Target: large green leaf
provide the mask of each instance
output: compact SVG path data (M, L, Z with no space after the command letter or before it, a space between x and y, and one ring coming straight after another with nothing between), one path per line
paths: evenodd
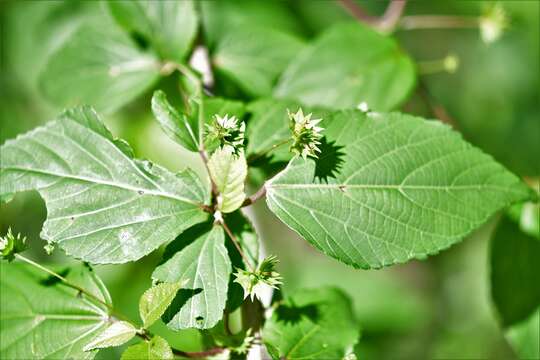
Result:
M83 26L77 31L52 55L40 76L41 87L47 96L54 102L62 106L84 105L88 104L94 106L101 111L113 111L132 100L146 90L158 79L160 66L158 59L152 54L139 50L134 42L119 29L113 26Z
M240 151L239 154L235 154L235 149L231 146L226 145L218 149L213 153L208 162L208 171L219 193L217 200L217 209L224 213L228 213L232 212L240 207L245 199L244 184L247 174L247 163L243 151Z
M530 189L515 176L488 156L464 141L459 135L443 124L397 113L365 115L359 111L345 111L337 113L327 124L325 145L318 161L297 158L292 160L287 168L267 183L267 202L271 210L285 223L326 254L355 267L377 268L436 253L459 241L500 209L512 203L532 196Z
M529 360L534 359L540 359L540 308L539 308L525 320L510 327L506 332L506 336L518 355L519 359Z
M128 31L141 36L147 40L156 50L162 58L171 60L182 61L191 46L196 34L198 20L193 1L189 0L175 1L177 0L162 0L158 1L138 0L130 0L128 1L113 1L107 2L112 15L119 24Z
M214 225L210 231L207 227L199 227L200 232L193 232L189 231L179 237L176 241L184 245L193 240L195 234L200 233L195 241L184 247L166 262L156 268L152 276L156 280L167 282L185 281L185 285L166 312L164 319L169 327L175 330L190 328L204 329L213 327L222 317L227 297L228 283L231 271L231 263L224 244L225 240L223 229Z
M221 71L234 81L247 93L252 96L262 96L271 94L275 81L288 64L300 51L303 47L303 42L291 35L277 30L251 26L233 29L225 34L218 44L212 60L217 70Z
M272 316L266 323L263 330L263 340L274 359L342 359L355 343L359 336L359 327L356 323L349 299L340 290L333 288L318 288L320 289L300 290L289 297L275 309Z
M517 323L525 319L540 306L540 283L538 279L540 272L540 241L520 231L518 225L505 216L500 221L492 238L490 259L491 271L491 291L492 297L504 326L509 326Z
M82 348L107 327L108 315L106 307L85 297L80 297L76 291L35 269L19 263L4 263L0 264L0 358L5 359L91 359L96 355L96 351L84 352ZM99 278L85 266L69 268L65 275L70 281L86 289L106 303L111 304L109 294Z
M413 63L398 47L392 39L376 32L358 23L335 25L322 34L310 47L305 49L288 67L280 80L275 92L278 97L294 98L307 105L318 105L338 109L355 107L362 102L367 102L371 109L386 111L394 108L405 100L415 84L415 75Z
M66 112L53 121L13 140L7 141L1 148L0 161L0 197L6 198L17 192L37 189L45 200L48 212L42 235L45 240L60 245L68 254L92 263L120 263L135 260L149 253L160 245L173 239L186 228L207 218L201 206L209 201L208 189L201 182L194 173L189 170L174 174L159 166L133 159L126 143L114 138L91 108L81 107Z

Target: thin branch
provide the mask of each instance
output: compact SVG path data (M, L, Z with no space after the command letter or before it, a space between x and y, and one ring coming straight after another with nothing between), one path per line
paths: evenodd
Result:
M255 154L252 156L248 158L248 163L252 163L258 159L266 155L277 148L282 146L288 143L293 139L289 138L288 138L273 145L257 154Z
M209 349L204 351L196 352L187 352L176 349L172 349L173 354L184 357L189 358L205 358L222 353L225 349L226 348L217 347L215 348Z
M244 207L249 206L253 204L257 201L262 198L266 195L266 188L264 183L259 190L255 193L249 197L245 199L242 205L242 207Z
M424 82L419 81L419 85L418 90L420 95L424 101L428 106L433 115L438 119L443 122L451 126L455 129L458 129L458 124L451 116L447 111L444 106L438 103L431 94L428 89Z
M254 267L243 251L240 244L235 236L222 218L218 222L224 229L228 235L231 239L236 248L240 254L244 262L249 268L252 272L256 270L255 269Z
M387 7L383 15L379 17L370 15L363 10L360 5L353 0L340 0L340 4L354 17L361 22L366 24L380 31L386 32L391 31L395 28L403 12L406 5L406 0L392 0Z
M430 15L416 15L412 16L405 16L399 20L398 28L405 30L420 29L437 29L460 28L475 28L479 26L479 18L471 16L462 16Z

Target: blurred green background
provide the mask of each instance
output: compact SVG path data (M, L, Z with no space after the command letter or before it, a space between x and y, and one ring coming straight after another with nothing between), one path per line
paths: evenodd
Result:
M488 244L495 222L489 223L461 243L429 259L372 271L355 270L324 256L298 237L266 210L263 202L247 211L261 235L266 253L277 255L280 260L279 269L284 278L284 290L330 284L341 288L351 296L362 331L362 339L356 348L362 359L511 359L515 357L498 324L489 293ZM401 110L428 117L435 117L425 99L444 107L466 139L483 149L519 175L533 178L540 175L539 52L539 23L540 1L507 1L502 3L511 18L511 27L498 42L488 45L482 42L477 29L416 30L399 31L395 34L404 50L418 62L444 58L449 53L457 55L460 61L459 69L453 74L443 72L419 77L419 88ZM53 118L62 109L49 103L41 94L37 79L48 55L82 23L95 21L105 15L101 2L47 1L2 1L0 5L1 35L0 106L0 144ZM332 24L352 19L336 1L301 0L297 1L205 1L209 16L219 14L221 28L253 23L259 26L277 27L307 41ZM183 150L164 135L150 113L150 92L114 113L103 117L116 136L126 139L133 147L138 158L147 158L174 171L189 166L202 171L202 166L197 157ZM48 264L71 262L58 251L51 256L45 255L39 233L46 215L45 205L37 193L24 193L0 207L0 233L4 234L9 226L28 236L32 257ZM112 295L116 307L133 319L137 318L138 298L151 283L150 274L162 255L157 251L135 263L97 267ZM487 1L410 1L404 14L443 14L477 16L486 5ZM152 330L165 336L173 346L190 351L201 349L201 339L196 331L169 332L159 323ZM373 14L381 14L387 5L385 1L358 2ZM121 350L101 351L97 358L114 358ZM206 35L211 45L220 32L219 28Z

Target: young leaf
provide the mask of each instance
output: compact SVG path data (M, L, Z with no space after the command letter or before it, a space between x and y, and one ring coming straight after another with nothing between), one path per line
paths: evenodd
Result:
M160 318L174 299L178 291L183 286L182 282L178 282L174 283L161 283L156 285L145 291L139 302L139 313L142 320L144 328L147 328Z
M506 337L518 355L519 359L540 359L540 307L535 312L530 315L527 319L517 324L511 326L506 332Z
M263 340L269 349L273 359L342 359L346 353L355 343L359 336L359 327L356 323L349 298L339 290L334 288L318 288L320 289L304 290L298 291L288 298L274 310L271 318L265 323L262 334Z
M163 319L171 329L177 330L191 328L205 329L213 327L222 317L225 305L229 278L231 271L231 264L224 243L225 239L223 229L218 226L213 226L211 230L203 233L193 242L186 246L164 263L158 266L152 275L153 279L165 282L176 282L188 279L183 288L191 290L181 290L165 314ZM185 238L181 235L176 241L186 244L194 237Z
M140 51L131 39L113 24L112 26L94 27L86 26L82 27L76 32L52 55L40 76L41 87L47 96L54 102L62 106L69 106L85 104L91 104L101 111L111 112L132 100L148 88L159 78L159 66L158 59L152 54Z
M116 321L111 324L102 332L94 339L86 345L83 349L85 351L110 347L119 346L127 342L136 335L137 330L134 326L127 322L123 321Z
M252 96L258 96L271 95L274 84L278 76L292 59L303 49L303 44L298 38L278 30L253 26L249 27L237 27L228 31L218 44L213 57L213 63L218 71L223 72L234 81L247 93Z
M232 212L240 207L245 199L244 186L245 179L247 175L247 163L243 151L240 151L239 154L235 154L235 149L231 146L225 146L218 149L213 153L208 162L208 167L210 175L216 186L219 193L217 200L218 210L224 213L228 213Z
M492 239L490 255L491 275L491 295L504 326L511 326L525 319L540 306L540 283L537 278L540 273L540 241L522 232L516 223L505 216L500 220Z
M121 356L121 360L170 360L174 359L174 355L169 345L166 340L158 336L154 336L150 341L145 341L135 345L128 347Z
M376 268L402 262L436 253L459 241L500 209L513 203L530 198L533 194L526 185L487 155L467 143L457 134L444 125L399 113L367 115L359 111L344 111L338 113L325 124L326 145L317 161L298 158L291 161L287 168L267 183L267 202L271 210L285 223L326 254L355 267Z
M16 263L0 263L0 359L37 359L52 358L56 359L81 358L89 359L95 357L95 352L84 353L83 348L89 341L107 327L108 316L106 307L85 297L78 296L78 292L35 269L27 265ZM111 304L110 297L101 280L86 266L67 268L66 278L71 282L84 288L106 303Z
M338 24L324 32L312 45L304 50L296 59L291 62L279 81L275 92L276 96L296 99L307 105L318 105L338 109L355 107L362 102L367 102L370 108L381 111L393 109L405 100L415 84L414 65L407 55L403 53L392 39L378 33L364 25L357 23Z
M173 239L186 228L207 218L201 207L209 201L208 188L189 170L174 174L159 166L133 159L126 144L114 139L93 110L87 107L81 107L68 111L46 125L5 143L0 150L0 197L6 197L17 192L37 189L47 204L47 218L41 236L51 243L56 243L70 255L92 263L120 263L135 260L149 253L160 245Z
M147 40L163 59L169 60L182 61L191 47L197 31L198 20L193 1L189 0L176 1L172 0L153 1L137 0L124 0L107 2L110 11L117 23L130 33L134 33Z

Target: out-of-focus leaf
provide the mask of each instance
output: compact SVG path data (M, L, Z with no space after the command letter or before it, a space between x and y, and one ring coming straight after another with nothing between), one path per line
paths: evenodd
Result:
M178 61L183 60L195 37L198 23L198 19L193 0L187 0L178 1L172 0L150 1L146 0L123 0L106 2L111 13L120 26L129 32L134 33L146 39L162 58Z
M378 268L437 253L455 243L485 222L497 211L516 202L532 198L532 190L490 157L463 140L459 134L442 124L398 113L367 115L359 111L337 112L329 122L325 132L332 156L327 158L322 151L319 160L294 158L285 170L266 183L268 206L282 221L326 254L352 266L364 268Z
M274 311L271 318L265 323L262 336L264 342L268 347L273 359L342 359L350 348L354 345L359 336L359 327L356 323L350 301L345 294L334 288L320 288L309 290L300 290L285 299Z
M275 90L275 96L295 99L307 105L317 105L337 109L357 107L361 102L366 102L371 109L383 111L394 109L406 99L415 84L415 72L413 63L407 55L403 53L392 39L382 35L358 23L337 24L319 37L294 60L290 64L283 74Z
M217 70L223 72L234 81L247 93L252 96L263 96L271 94L275 81L288 64L303 48L303 43L296 37L276 30L258 27L243 27L230 30L219 42L213 57L213 62Z
M174 359L174 355L169 345L166 340L158 336L154 336L150 341L145 341L135 345L131 346L125 350L121 357L121 360L170 360Z
M208 169L211 177L219 192L217 203L218 209L224 213L228 213L232 212L240 207L245 199L244 184L247 174L247 163L243 151L236 155L233 146L227 146L218 149L213 153L208 162Z
M152 276L156 280L167 282L175 282L187 280L184 286L185 290L181 290L165 314L163 319L171 329L177 330L191 328L205 329L213 327L221 319L225 305L229 278L231 271L231 263L224 244L225 240L223 229L215 225L210 231L202 232L198 238L178 252L171 258L156 268ZM176 241L187 243L193 240L192 233L188 232L187 238L182 238L183 234Z
M132 158L126 144L114 139L92 108L80 107L65 112L53 121L2 145L0 155L0 198L7 197L17 192L37 189L46 202L48 212L41 236L51 243L56 243L70 255L92 263L122 263L138 259L164 243L173 239L186 228L208 218L201 206L209 201L208 189L190 169L174 174L157 165Z
M76 291L32 268L22 264L1 262L0 281L0 357L7 359L54 359L63 358L91 359L96 355L96 351L84 352L83 347L107 327L108 317L107 309L104 305L78 296ZM65 277L71 282L84 288L106 303L111 304L110 296L99 278L85 266L68 268Z
M540 359L540 308L539 308L525 320L510 327L506 332L506 336L512 346L520 359L527 360L536 359Z
M158 78L160 65L158 60L153 54L139 50L134 42L119 29L112 26L83 26L78 30L52 55L40 76L40 85L47 97L59 105L63 106L84 105L89 104L101 111L111 112L132 100L155 83Z
M520 231L516 223L504 216L498 225L492 240L490 257L491 273L491 294L502 322L504 326L511 326L525 319L536 309L540 306L540 283L538 279L540 272L540 241Z

